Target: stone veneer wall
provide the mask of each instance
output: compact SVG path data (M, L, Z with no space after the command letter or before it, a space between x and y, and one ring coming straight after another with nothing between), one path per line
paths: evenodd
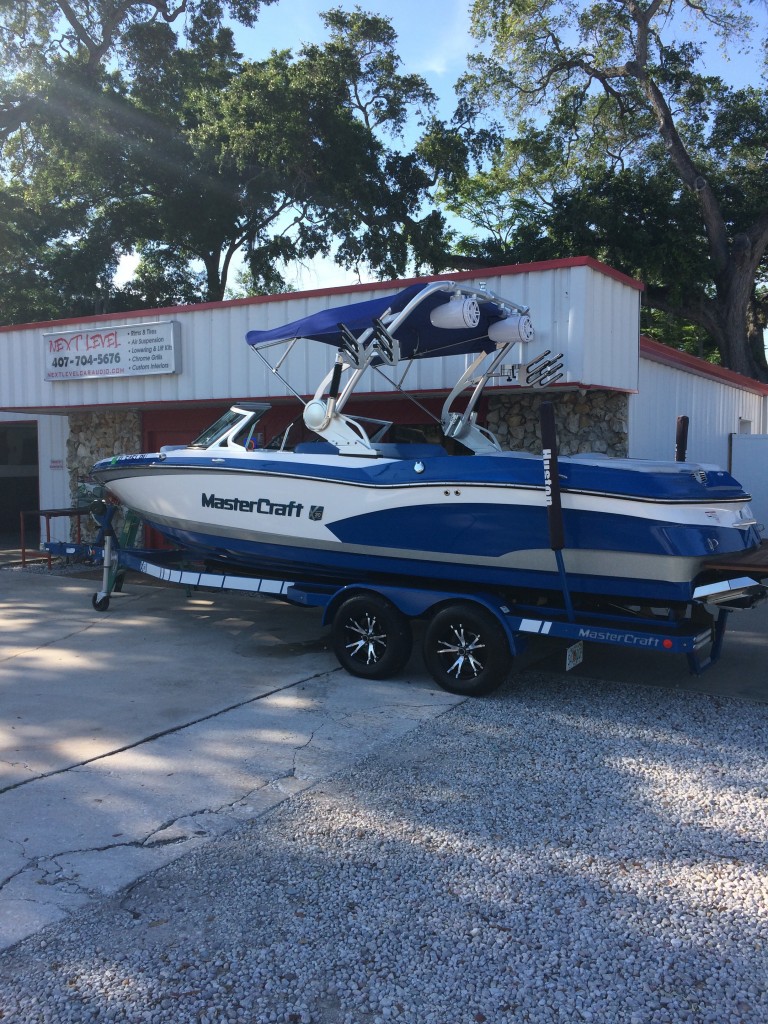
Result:
M554 410L559 452L564 455L594 452L625 458L628 453L628 397L627 393L580 389L572 392L551 392L490 394L486 426L496 435L504 449L528 451L537 454L541 452L541 438L539 411L542 401L551 400Z
M72 505L81 505L85 503L82 485L91 481L90 470L94 463L103 458L119 454L140 452L142 447L142 430L141 417L139 412L109 409L95 412L78 412L69 414L69 434L67 442L67 464ZM96 531L95 524L90 520L83 519L83 527L87 539L91 540ZM72 529L73 538L75 525L73 520Z

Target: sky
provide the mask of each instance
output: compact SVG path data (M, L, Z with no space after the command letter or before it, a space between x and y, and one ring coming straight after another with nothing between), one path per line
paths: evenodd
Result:
M365 11L381 14L389 18L398 36L398 48L404 71L423 75L443 102L447 113L452 112L453 86L465 67L466 56L477 44L470 34L469 0L343 0L279 0L261 9L257 25L253 29L236 28L236 39L245 56L252 59L263 59L273 49L297 49L302 43L321 42L325 35L320 13L335 7L350 11L359 6ZM760 70L755 58L745 58L734 52L726 61L713 43L709 50L709 70L735 86L753 84ZM763 0L758 0L749 7L750 12L764 27L768 27L768 4ZM707 41L696 35L696 41Z

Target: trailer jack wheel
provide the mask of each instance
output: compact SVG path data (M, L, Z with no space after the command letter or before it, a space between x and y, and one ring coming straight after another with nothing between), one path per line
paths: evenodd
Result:
M108 610L110 601L108 595L104 595L94 594L92 597L92 606L96 611L103 612Z
M465 696L481 696L489 694L504 682L511 668L511 659L508 639L503 627L491 612L480 606L469 602L457 602L438 610L427 626L424 636L423 654L425 665L437 684L446 691Z
M354 676L371 679L383 679L395 674L403 668L409 659L412 648L412 635L408 619L393 604L381 597L371 594L358 594L347 599L340 606L333 620L332 629L332 645L337 658L344 669Z

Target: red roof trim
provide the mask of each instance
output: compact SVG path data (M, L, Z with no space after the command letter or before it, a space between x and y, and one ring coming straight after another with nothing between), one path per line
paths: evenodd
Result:
M638 290L643 290L644 284L588 256L583 256L522 264L516 264L475 270L339 286L205 303L157 308L60 319L22 324L0 326L0 334L21 328L53 328L71 324L120 321L156 316L190 314L200 311L263 304L291 299L390 289L394 286L405 287L419 281L455 280L459 281L503 275L508 276L520 274L585 266Z
M768 385L709 362L685 352L671 348L641 334L640 343L640 356L650 360L740 388L762 396L768 396Z

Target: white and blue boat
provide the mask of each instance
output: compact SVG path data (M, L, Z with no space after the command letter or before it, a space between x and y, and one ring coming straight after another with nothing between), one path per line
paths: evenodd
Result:
M683 462L655 462L586 454L560 458L553 464L535 454L502 450L499 440L477 421L477 401L500 367L519 366L523 380L543 386L559 378L561 357L548 354L528 362L524 352L534 333L527 309L503 297L462 284L442 281L414 285L394 295L323 311L274 330L249 332L247 342L262 359L273 346L322 343L336 349L335 361L313 396L304 402L303 423L318 439L294 446L256 447L264 404L238 403L191 445L148 454L121 455L98 462L92 473L118 500L178 546L207 561L268 578L321 583L388 583L492 589L515 595L560 591L563 561L574 602L605 600L665 605L688 604L707 583L742 575L741 564L761 552L761 536L742 486L719 467ZM440 444L389 442L390 423L350 416L344 409L364 374L388 372L400 363L463 353L465 369L442 407ZM550 518L552 488L559 485L561 539L553 545Z

